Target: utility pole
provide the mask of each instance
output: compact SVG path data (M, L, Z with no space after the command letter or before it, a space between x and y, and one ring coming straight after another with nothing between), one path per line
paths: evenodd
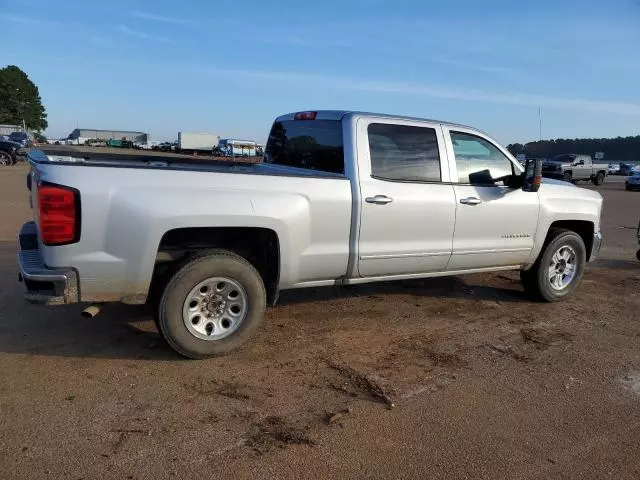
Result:
M541 112L541 108L540 106L538 110L539 122L539 139L541 142L542 138L542 121Z

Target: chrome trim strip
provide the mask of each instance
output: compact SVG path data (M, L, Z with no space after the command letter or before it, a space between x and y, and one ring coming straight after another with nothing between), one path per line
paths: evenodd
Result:
M459 255L480 254L502 253L521 252L527 251L528 252L532 250L532 248L513 248L511 249L494 249L480 250L454 251L452 255Z
M392 254L370 255L364 255L359 257L360 260L386 259L405 258L411 258L426 257L451 255L451 252L448 251L444 252L422 252L414 253Z
M353 278L347 279L339 284L346 285L361 284L379 281L384 281L412 279L438 277L458 275L476 273L493 272L513 270L520 270L522 265L511 265L511 266L479 268L467 270L443 271L414 274L406 274L383 276Z

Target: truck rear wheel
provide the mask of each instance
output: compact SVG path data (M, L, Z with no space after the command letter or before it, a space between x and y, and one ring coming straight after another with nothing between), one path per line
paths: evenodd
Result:
M593 181L592 179L594 185L598 186L603 184L605 179L605 175L601 172L594 177L593 176Z
M535 300L550 302L560 300L564 298L575 290L583 275L586 262L586 249L582 238L575 232L563 229L552 229L536 262L530 270L521 271L521 280L526 293Z
M257 329L264 315L266 303L266 294L262 279L254 267L243 258L228 251L218 250L193 259L180 268L166 286L160 303L158 321L161 333L172 348L185 357L197 359L227 354L241 346Z

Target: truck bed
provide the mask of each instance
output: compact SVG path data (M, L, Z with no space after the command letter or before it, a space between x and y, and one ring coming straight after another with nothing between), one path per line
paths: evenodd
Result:
M194 155L148 150L100 147L65 145L42 145L38 149L45 154L52 157L68 157L86 159L84 160L114 162L120 160L125 160L139 162L145 162L153 160L188 163L201 163L205 162L253 164L262 162L262 157L238 157L232 158L208 155L204 154Z
M345 175L266 164L203 161L195 157L160 159L152 155L103 155L88 157L49 155L34 149L28 155L32 168L28 178L33 204L38 204L36 195L41 182L75 189L78 193L80 236L78 241L67 245L48 247L40 244L39 253L43 265L54 270L66 270L72 267L77 274L81 301L125 301L138 304L146 299L157 257L169 235L187 235L185 229L202 233L203 229L227 228L246 229L246 235L238 230L238 238L251 237L256 231L272 231L287 259L278 273L281 288L298 288L314 281L328 282L344 276L347 272L352 205L351 181ZM332 223L331 228L325 227L329 218Z
M236 158L193 155L185 155L170 153L88 147L56 146L52 148L43 146L42 149L32 149L27 156L28 161L38 164L54 164L93 167L100 167L190 171L286 176L326 178L346 178L343 174L296 168L262 163L262 157Z

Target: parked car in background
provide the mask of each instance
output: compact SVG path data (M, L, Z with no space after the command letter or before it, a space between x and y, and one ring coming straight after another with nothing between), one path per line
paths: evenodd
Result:
M15 164L19 157L26 155L26 149L20 144L16 142L8 141L0 141L0 166L6 166Z
M134 142L133 147L134 148L144 150L153 150L154 146L158 144L158 142L148 141L146 142Z
M103 140L97 139L87 139L84 144L85 146L98 147L105 147L107 144L107 142Z
M133 148L133 141L122 138L124 139L117 139L111 138L106 141L106 146L112 148Z
M30 136L27 132L21 131L16 132L11 132L8 139L13 142L19 143L23 147L27 148L32 146L33 142Z
M165 152L170 152L175 151L177 146L177 142L161 142L156 145L152 146L152 150L160 151Z
M591 181L595 185L602 185L608 172L608 165L603 163L594 163L590 155L576 154L559 154L543 163L542 172L544 177L559 179L571 182L584 181L582 180Z
M612 163L613 164L609 164L608 169L608 175L618 175L620 171L620 164L616 164Z
M625 176L626 176L630 175L632 171L633 165L625 163L621 163L620 166L619 174Z
M636 174L629 176L625 181L625 189L628 191L636 191L640 190L640 173L636 173Z
M541 161L527 162L524 170L507 150L478 129L441 121L348 111L315 111L286 114L275 119L265 150L264 164L208 164L185 156L163 165L140 159L124 163L118 159L84 160L48 157L37 149L30 154L31 169L27 181L34 207L34 221L24 224L20 233L19 266L28 301L53 304L118 301L149 305L163 337L178 353L194 359L223 354L238 348L259 328L266 305L276 303L280 290L509 270L519 271L524 290L541 302L565 299L578 286L588 261L596 259L603 238L600 234L602 195L558 180L541 179ZM95 306L84 314L95 315Z

